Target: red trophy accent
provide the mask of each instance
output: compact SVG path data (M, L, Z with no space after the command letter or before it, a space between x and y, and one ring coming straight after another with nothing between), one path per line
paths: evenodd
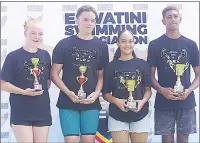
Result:
M78 77L79 82L82 86L86 81L86 80L84 76L80 76L81 77Z
M38 68L34 68L33 67L32 72L35 78L34 83L35 84L39 84L38 79L37 78L40 73L40 70Z
M32 70L34 74L34 76L38 77L36 76L38 76L40 71L39 70L38 68L33 68Z
M80 84L80 88L78 92L78 95L79 99L85 99L86 98L86 94L83 89L83 85L88 79L88 78L84 76L84 74L87 70L87 67L85 66L81 66L80 65L79 70L81 74L78 78L77 76L77 80Z
M39 62L39 58L31 58L31 61L34 66L33 70L32 68L31 70L31 74L33 74L35 78L33 85L34 83L34 88L37 92L38 91L42 90L42 86L43 85L39 84L38 79L39 78L37 78L41 71L40 68L39 70L37 66Z

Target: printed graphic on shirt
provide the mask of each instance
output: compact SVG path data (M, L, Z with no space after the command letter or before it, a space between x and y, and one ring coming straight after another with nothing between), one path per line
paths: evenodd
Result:
M186 49L182 49L181 51L167 51L164 47L161 52L161 56L167 64L176 74L177 75L182 75L184 72L189 66L189 62L186 62L186 60L188 57L188 51L187 53ZM169 67L165 66L166 69Z
M92 50L90 51L86 49L81 49L81 50L76 47L77 46L72 46L74 47L70 48L69 53L73 58L72 63L72 65L77 67L77 69L81 74L81 75L77 77L77 80L80 84L80 88L79 93L84 93L83 86L83 84L89 80L84 74L89 70L87 69L92 67L92 65L93 59L97 59L97 52L96 50Z
M48 63L45 61L40 61L40 59L35 57L27 61L24 61L22 65L20 70L19 70L17 74L24 74L22 75L26 76L26 80L29 81L34 81L34 83L35 83L41 80L45 80L44 74L47 74L48 72Z
M162 57L166 60L167 64L169 64L170 67L175 73L177 77L176 84L175 82L174 88L176 93L182 93L184 92L184 88L181 82L181 77L186 69L189 67L189 63L185 61L188 56L187 51L185 49L181 49L183 50L179 52L177 51L171 51L167 52L166 49L162 49L161 53L161 57Z
M131 71L118 71L116 70L114 75L114 79L117 80L117 88L121 90L123 89L127 89L129 92L129 90L134 91L140 83L141 81L141 72L137 69L135 72Z
M74 62L77 62L75 63L71 63L74 65L79 67L80 65L77 64L83 64L81 65L87 64L87 66L91 66L92 59L97 59L97 51L95 50L91 50L91 51L84 49L79 50L81 49L79 49L75 46L74 45L71 49L70 47L69 54L74 57Z

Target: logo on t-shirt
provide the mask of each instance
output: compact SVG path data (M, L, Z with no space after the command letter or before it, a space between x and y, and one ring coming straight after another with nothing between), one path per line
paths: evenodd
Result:
M167 65L169 65L165 67L168 68L168 66L175 72L174 65L178 64L182 64L189 65L188 61L187 63L186 60L188 57L188 53L186 49L182 49L181 51L167 51L164 47L161 51L161 58L163 58L166 63Z
M44 74L48 74L48 63L45 61L40 61L42 60L36 57L34 57L26 61L23 61L23 64L22 64L20 69L17 74L22 74L20 75L26 76L26 80L29 81L33 81L37 78L38 81L43 80L44 80Z
M127 88L127 87L123 85L127 82L125 81L134 80L135 82L135 86L134 88L138 87L136 86L140 84L141 80L141 72L137 69L135 72L131 71L119 71L115 70L114 77L115 80L118 80L115 82L119 84L118 85L117 88L119 89L123 89Z
M95 50L91 50L91 51L84 49L78 49L77 47L73 46L69 51L70 55L74 56L75 57L75 61L77 61L81 63L86 63L91 62L92 59L96 59L97 57L97 51Z

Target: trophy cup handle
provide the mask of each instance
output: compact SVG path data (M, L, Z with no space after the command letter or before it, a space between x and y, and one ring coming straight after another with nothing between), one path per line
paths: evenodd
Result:
M29 68L30 70L30 75L34 73L33 72L31 68Z
M76 78L79 83L79 79L78 78L80 77L76 77Z
M121 76L120 77L120 83L122 83L127 89L127 86L126 86L124 78Z
M167 62L173 71L175 72L174 65L174 64L171 60L167 60Z
M38 76L41 72L41 71L39 68L39 71Z
M85 77L85 82L84 80L83 85L86 81L87 83L88 77Z

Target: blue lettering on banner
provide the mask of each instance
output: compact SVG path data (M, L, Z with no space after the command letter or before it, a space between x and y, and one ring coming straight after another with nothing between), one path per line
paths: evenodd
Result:
M117 35L118 31L123 30L130 30L134 35L135 40L135 44L147 44L148 40L147 33L148 35L147 24L147 13L145 12L113 12L115 13L109 12L100 12L97 17L96 20L96 26L93 31L92 34L97 36L100 39L107 42L109 44L113 44L117 42ZM65 30L65 35L70 36L78 33L78 27L75 23L75 13L65 13L65 25L66 23Z
M65 13L65 23L70 24L75 24L75 13Z

